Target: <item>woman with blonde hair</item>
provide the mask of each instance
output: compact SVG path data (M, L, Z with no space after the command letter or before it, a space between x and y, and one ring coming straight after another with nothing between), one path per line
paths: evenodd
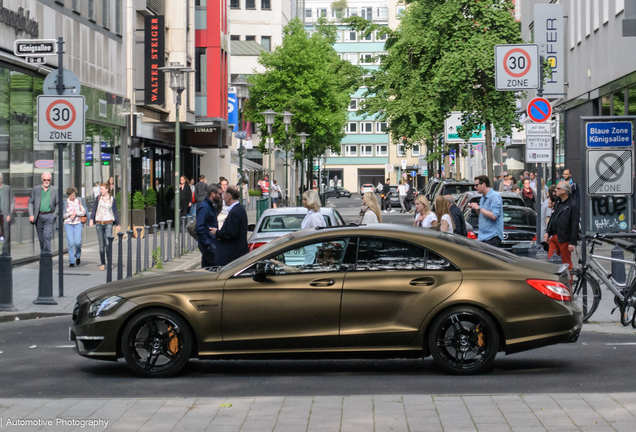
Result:
M301 225L302 230L320 227L325 227L326 223L320 211L320 198L316 190L308 190L303 193L302 198L303 207L309 210L308 211ZM304 265L312 265L315 261L317 249L317 245L309 245L304 247L305 256L304 259Z
M417 226L425 228L430 228L436 225L438 221L437 217L435 213L431 211L429 202L425 195L421 194L416 197L414 202L415 206L416 213L416 217L414 221L414 226Z
M362 202L363 204L360 212L362 217L360 223L362 224L381 223L381 212L378 204L376 195L372 192L367 192L363 195Z
M448 202L443 195L439 195L435 201L435 211L437 218L440 222L440 230L443 232L448 232L452 233L454 230L454 226L450 212Z

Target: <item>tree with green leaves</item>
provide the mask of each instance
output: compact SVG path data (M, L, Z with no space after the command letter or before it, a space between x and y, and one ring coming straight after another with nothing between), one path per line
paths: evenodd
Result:
M514 19L512 2L505 0L410 0L398 28L390 33L386 45L387 53L378 72L369 81L366 104L361 108L368 113L380 112L389 122L393 141L400 141L408 145L426 139L429 148L443 130L443 120L453 111L463 111L461 137L467 140L472 133L485 126L487 144L492 142L491 125L495 128L498 136L510 136L513 127L521 127L515 101L521 96L513 92L500 92L495 89L494 69L494 45L521 43L519 24ZM354 19L349 23L361 31L374 31L374 25L359 19ZM493 159L492 146L487 145L488 177L493 178ZM434 157L439 149L436 145L432 150Z
M246 102L245 114L247 119L259 124L261 136L267 136L267 129L262 112L270 109L280 113L287 110L294 114L289 132L290 144L285 141L285 129L282 123L282 116L277 116L272 132L275 141L279 147L294 151L296 160L302 160L301 147L296 137L297 133L304 132L309 134L305 147L304 157L312 167L314 158L324 154L327 149L340 152L340 142L345 136L344 131L347 121L347 110L350 100L350 94L358 88L363 70L339 58L332 45L336 42L336 27L322 20L317 23L314 31L309 38L300 19L296 18L288 23L283 32L283 43L272 52L263 52L259 58L259 63L265 68L264 72L253 75L247 79L255 86L250 89L250 97ZM259 150L266 153L265 143L261 142ZM312 179L310 170L307 179Z

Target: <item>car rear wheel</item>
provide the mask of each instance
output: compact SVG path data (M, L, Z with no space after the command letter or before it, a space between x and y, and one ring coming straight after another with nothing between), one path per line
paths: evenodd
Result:
M464 375L480 373L491 366L497 353L499 345L499 333L494 321L482 310L468 306L458 306L445 311L434 320L429 333L429 349L437 365L450 374Z
M142 312L132 318L123 331L121 343L122 353L129 367L137 374L145 377L158 378L168 377L176 374L181 371L188 361L192 350L192 335L185 321L178 315L170 311L159 309L151 309Z

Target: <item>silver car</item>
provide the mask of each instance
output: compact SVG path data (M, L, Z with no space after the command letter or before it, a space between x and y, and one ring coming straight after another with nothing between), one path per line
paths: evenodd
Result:
M250 251L282 236L300 230L304 218L307 213L307 209L303 207L282 207L284 208L268 209L263 213L255 226L253 233L248 241L248 246ZM327 207L321 207L321 213L328 227L345 225L344 220L337 210Z

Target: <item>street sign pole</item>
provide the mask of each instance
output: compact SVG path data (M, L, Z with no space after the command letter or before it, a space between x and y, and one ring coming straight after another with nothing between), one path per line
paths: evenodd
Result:
M63 179L64 171L63 169L64 143L58 143L58 179L59 183L58 188L58 230L59 239L58 243L59 279L59 288L58 297L64 297L64 275L63 271L64 267L63 250L63 245L64 223L62 215L64 214L65 209L59 209L63 204ZM57 41L58 49L58 78L57 89L58 95L63 95L64 91L63 64L63 46L64 44L63 37L60 36Z

